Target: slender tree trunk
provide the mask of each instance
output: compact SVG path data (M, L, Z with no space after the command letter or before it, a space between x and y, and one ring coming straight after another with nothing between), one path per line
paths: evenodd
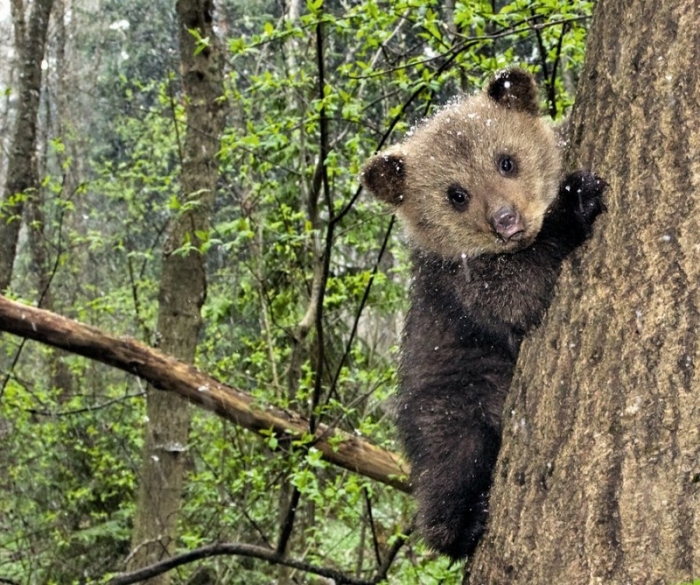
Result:
M12 273L25 198L35 193L39 186L36 156L37 122L42 82L42 62L45 50L49 19L53 0L33 0L28 28L25 26L23 4L14 0L12 6L15 23L15 44L21 61L19 70L17 110L9 156L6 179L0 207L0 291L6 291L11 281Z
M32 262L32 269L35 274L37 289L37 306L50 311L55 311L54 295L51 286L54 259L50 253L44 209L45 203L42 190L40 186L27 197L25 210L25 219L27 227L28 240ZM59 390L59 399L68 398L73 392L73 377L68 366L63 359L68 353L61 350L52 350L48 356L45 364L48 369L49 380L52 387Z
M164 247L159 299L158 344L163 351L189 363L194 360L197 336L201 325L200 310L206 295L206 278L203 252L199 251L201 234L208 233L211 210L218 171L216 157L220 144L223 117L220 99L223 93L220 53L213 27L213 2L209 0L178 0L177 6L180 28L180 48L183 91L187 122L182 149L181 192L183 202L196 202L172 220ZM139 568L173 554L175 548L190 417L189 405L180 398L150 387L147 393L147 409L148 419L132 545L134 552L130 568ZM207 39L207 47L198 47L190 30L196 30L201 39ZM152 579L148 583L169 583L168 573Z
M700 384L695 369L700 360L700 298L698 283L700 279L700 71L695 60L700 43L700 6L696 0L601 0L596 8L572 124L570 167L590 165L611 183L607 198L609 213L598 221L595 237L564 271L558 295L542 328L524 345L505 411L504 440L491 497L492 520L465 582L473 584L678 584L700 577Z
M60 114L61 109L57 107L58 119L52 120L52 106L57 106L61 100L66 99L65 86L57 82L55 93L51 91L48 74L43 83L43 103L45 114L39 125L42 129L41 136L37 133L34 158L31 162L31 181L35 186L27 191L24 209L24 220L26 227L32 268L37 288L37 306L50 311L55 311L54 291L51 285L55 269L57 265L55 255L51 253L50 237L52 232L46 222L46 189L41 186L40 177L46 175L49 137L52 132L62 138ZM71 397L73 389L73 377L65 360L66 352L59 350L52 350L46 360L50 385L60 392L59 399ZM64 9L62 0L54 0L51 21L54 25L53 43L49 42L45 53L50 56L55 55L56 78L60 80L63 74L65 42Z

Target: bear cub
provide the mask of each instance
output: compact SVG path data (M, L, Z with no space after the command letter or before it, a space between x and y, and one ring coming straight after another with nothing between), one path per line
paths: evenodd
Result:
M360 177L364 186L392 208L401 219L412 254L412 281L410 305L403 334L396 413L398 432L411 467L411 481L417 504L417 529L430 547L455 559L471 555L485 529L488 513L488 496L501 439L502 410L523 337L539 324L552 297L563 259L591 235L593 222L604 209L602 197L606 183L590 172L580 170L562 178L562 157L553 128L540 115L536 83L528 73L516 68L499 73L481 93L450 104L418 127L404 141L369 159Z

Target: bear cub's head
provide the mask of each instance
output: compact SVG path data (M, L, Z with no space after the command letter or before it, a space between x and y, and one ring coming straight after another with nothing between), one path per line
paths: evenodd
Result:
M512 252L531 244L540 230L546 211L557 196L562 160L554 129L540 116L536 83L531 75L515 67L497 74L480 94L467 97L445 107L418 127L402 142L372 157L364 167L361 178L363 185L380 199L392 206L401 219L411 244L449 260Z

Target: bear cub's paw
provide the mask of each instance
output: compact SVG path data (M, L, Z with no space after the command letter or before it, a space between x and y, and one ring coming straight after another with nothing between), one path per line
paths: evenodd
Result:
M473 503L469 504L459 498L453 501L443 498L424 501L419 501L419 506L416 522L418 530L429 547L455 560L459 560L472 555L485 530L488 517L488 493L482 493ZM418 496L426 497L426 493L422 493Z
M579 170L568 175L564 180L560 189L560 193L565 204L575 216L580 226L584 231L586 236L590 236L593 224L598 216L607 210L603 200L603 195L608 185L604 180L592 172L584 170Z

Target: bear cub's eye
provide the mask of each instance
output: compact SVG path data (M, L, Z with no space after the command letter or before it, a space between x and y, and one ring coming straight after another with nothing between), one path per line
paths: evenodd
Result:
M517 175L517 164L515 160L510 156L506 154L503 154L498 157L497 162L497 167L500 174L507 177L511 177Z
M454 208L462 212L467 206L469 202L469 196L466 190L464 190L460 185L454 184L448 188L447 193L449 199Z

